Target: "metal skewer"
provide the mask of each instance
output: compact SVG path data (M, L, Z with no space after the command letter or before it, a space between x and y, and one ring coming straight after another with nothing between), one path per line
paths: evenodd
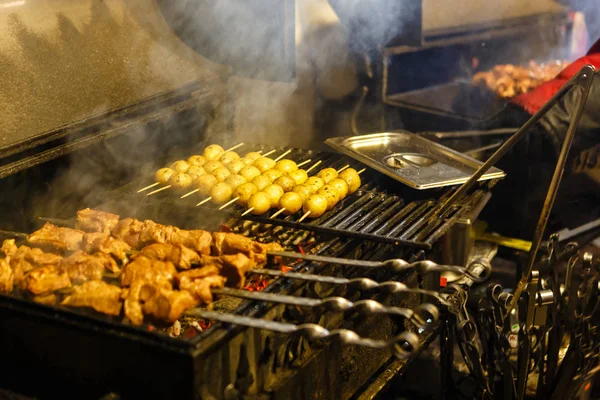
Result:
M345 285L349 288L355 288L360 291L375 290L375 289L392 294L399 293L412 293L425 295L433 297L445 306L451 305L446 299L437 292L429 290L417 288L411 288L402 283L394 281L388 281L380 283L368 278L354 278L352 279L337 277L305 273L291 272L286 272L278 270L266 269L256 269L249 271L251 274L273 276L307 281L340 285Z
M304 307L322 307L329 311L338 312L356 312L362 315L386 315L407 318L419 328L424 329L430 328L439 318L439 312L437 308L431 304L425 303L418 306L414 309L389 306L385 306L374 300L361 300L352 302L342 297L329 297L324 299L320 299L261 292L251 292L246 290L227 288L210 290L213 294L222 295L246 299L257 300Z
M263 329L286 334L299 333L311 340L327 340L339 339L342 344L360 346L380 349L391 348L394 355L400 359L407 359L415 355L418 351L420 347L419 337L414 332L404 332L394 337L387 341L381 340L377 340L361 337L352 331L344 329L328 330L316 324L304 324L298 325L231 314L220 313L212 311L196 310L188 310L185 314L189 316L198 317L203 319L244 326L254 328Z
M428 260L411 263L401 259L393 259L382 261L368 261L315 255L290 252L268 252L269 255L286 258L299 259L316 262L346 266L365 268L387 268L396 273L408 270L413 269L420 275L425 275L431 272L452 272L467 276L470 279L476 282L485 281L489 276L490 271L486 270L481 274L477 276L473 274L465 267L449 265L441 265Z

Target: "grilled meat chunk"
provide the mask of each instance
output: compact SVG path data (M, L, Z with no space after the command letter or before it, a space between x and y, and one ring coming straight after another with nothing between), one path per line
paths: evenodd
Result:
M224 276L227 280L227 286L236 287L240 288L244 286L246 272L256 267L256 265L254 261L242 253L236 253L236 254L216 256L203 256L200 263L205 266L214 266L218 268L220 275Z
M126 264L128 260L127 257L127 253L131 251L131 247L124 241L111 236L110 233L102 232L98 232L94 233L85 233L82 246L85 251L89 253L102 253L110 255L114 257L122 263ZM115 265L116 269L111 272L119 273L119 268Z
M226 279L225 277L219 274L220 270L219 267L213 264L183 272L177 274L176 279L180 289L189 291L199 300L204 303L208 304L212 303L213 299L211 288L221 288L225 285Z
M12 292L14 285L14 272L11 267L9 258L0 259L0 292L4 293L8 293Z
M283 251L283 249L279 244L275 243L263 244L255 241L242 235L232 233L214 232L213 235L213 255L229 255L242 253L255 262L259 268L265 265L267 261L267 252L276 252Z
M71 282L65 269L55 265L48 265L30 271L25 277L22 283L24 288L35 295L47 293L57 290L69 287L71 286Z
M155 243L142 248L140 254L151 259L163 261L169 261L176 265L179 269L190 269L192 263L198 263L200 260L200 256L194 251L180 244L164 243Z
M86 232L110 232L119 221L120 216L114 214L87 208L77 212L77 218L75 227Z
M125 218L118 222L112 230L111 233L117 238L127 243L131 248L138 249L139 247L139 240L140 234L144 226L143 222L132 218Z
M155 283L165 281L170 283L175 275L178 273L173 263L153 260L143 256L138 256L135 260L125 266L121 278L121 285L125 287L130 286L136 281L142 281L151 283Z
M119 222L111 232L114 236L126 242L132 247L136 249L155 243L164 243L179 244L187 247L201 254L210 254L211 242L212 238L209 232L201 230L182 230L176 227L159 224L149 220L142 221L128 218Z
M143 311L145 315L151 316L159 320L173 323L189 308L197 306L199 302L189 291L177 291L164 288L151 284L144 284L140 291L140 299L143 304Z
M121 297L121 288L98 280L87 282L80 286L73 286L73 293L65 298L61 304L66 306L77 307L89 307L101 313L117 316L120 315L122 306Z
M45 249L56 250L62 252L72 252L80 249L84 236L84 232L79 230L63 227L58 227L48 222L47 221L42 228L29 235L28 238L29 243L38 247Z
M14 272L14 278L16 282L21 281L26 273L38 267L46 265L56 265L62 260L61 256L51 253L47 253L37 248L31 248L27 246L23 246L17 247L14 239L8 239L3 242L1 250L10 258L10 264Z
M92 255L86 253L82 251L78 251L67 257L62 260L61 265L67 272L70 279L75 282L83 282L93 280L101 280L105 272L108 271L114 272L119 270L115 262L110 256L103 253L99 253Z

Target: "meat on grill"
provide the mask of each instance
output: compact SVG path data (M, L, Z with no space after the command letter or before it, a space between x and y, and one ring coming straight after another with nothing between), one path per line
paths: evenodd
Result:
M71 286L71 282L65 269L56 265L47 265L31 271L26 275L21 285L27 290L35 295L43 294L66 288Z
M213 264L183 272L177 274L176 279L180 289L189 291L202 302L208 304L212 303L213 298L211 289L224 287L226 282L226 278L220 274L220 268Z
M41 228L28 236L28 242L31 244L44 249L57 250L61 252L71 252L80 250L84 235L84 232L79 230L63 227L58 227L48 222Z
M256 265L254 261L242 253L236 253L236 254L216 256L203 256L201 260L201 265L208 266L213 266L217 267L220 275L224 276L227 280L227 286L236 287L240 288L244 286L246 272L256 267Z
M172 289L172 281L177 272L174 265L170 262L156 261L143 256L139 256L133 261L125 266L121 278L121 285L129 288L122 291L122 296L125 301L124 306L125 314L134 325L139 325L143 323L144 316L143 311L143 304L144 300L140 297L143 286L147 284L166 289Z
M65 298L61 304L66 306L77 307L88 307L105 314L117 316L120 315L122 306L121 297L121 288L98 280L86 282L79 286L73 286L73 293Z
M112 234L116 237L128 243L132 248L139 249L153 243L163 243L180 244L194 250L200 254L210 254L211 243L212 239L209 232L201 230L183 230L176 227L159 224L149 220L141 221L131 218L127 218L120 221L113 229Z
M190 269L192 264L200 262L200 256L194 251L181 244L163 243L155 243L142 248L139 254L151 259L163 261L170 261L181 269Z
M17 246L14 239L8 239L3 242L1 249L10 260L10 265L14 272L14 278L16 282L21 281L26 273L38 267L46 265L56 265L62 260L61 256L51 253L47 253L37 248L31 248L27 246Z
M180 318L183 313L189 308L197 306L199 302L191 293L185 290L178 291L147 283L141 287L139 295L139 300L142 304L144 314L151 316L162 321L173 323Z
M93 233L85 233L82 245L83 250L89 253L104 253L113 256L123 264L127 263L128 259L127 256L130 251L131 253L131 247L124 241L116 238L105 232L97 232ZM112 272L118 272L118 266L116 270Z
M4 258L0 260L0 292L7 293L12 292L14 285L14 274L13 270L10 265L10 258Z
M275 243L264 244L255 241L242 235L232 233L214 232L213 235L213 254L218 255L226 255L242 253L251 259L260 267L264 266L267 261L267 252L279 252L284 250L279 244Z
M103 253L99 253L92 255L86 253L82 251L78 251L67 257L61 261L61 266L66 270L71 281L78 282L82 282L94 280L101 280L106 271L114 272L118 272L119 269L115 262L110 256Z
M91 209L87 208L77 212L76 228L86 232L110 232L119 221L119 215Z
M157 260L153 260L143 256L139 256L133 261L125 265L121 278L121 285L125 287L131 286L136 281L141 281L153 283L167 282L171 282L177 273L175 266L170 262L165 262Z

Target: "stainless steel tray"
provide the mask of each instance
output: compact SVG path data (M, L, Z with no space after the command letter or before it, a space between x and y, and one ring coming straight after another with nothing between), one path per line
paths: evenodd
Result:
M325 143L343 153L413 188L421 190L460 184L466 181L478 168L482 163L472 158L410 132L388 132L357 136L328 138ZM492 167L481 177L479 181L500 178L506 176L502 170Z

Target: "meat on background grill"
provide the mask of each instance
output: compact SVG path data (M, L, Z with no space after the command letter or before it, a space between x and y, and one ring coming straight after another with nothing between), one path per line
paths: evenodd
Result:
M106 315L119 316L122 310L133 325L141 325L146 316L164 322L173 323L189 308L213 302L212 289L227 286L243 288L246 274L251 269L264 266L267 261L267 252L284 250L277 244L261 244L239 234L190 230L127 218L119 221L116 215L87 209L78 213L76 226L85 230L60 227L47 223L39 230L28 236L28 244L41 247L18 246L13 238L3 242L2 248L5 258L0 259L0 289L5 293L11 293L15 286L31 294L36 302L55 306L66 291L68 295L59 303L65 306L90 308ZM116 277L120 286L111 283Z

